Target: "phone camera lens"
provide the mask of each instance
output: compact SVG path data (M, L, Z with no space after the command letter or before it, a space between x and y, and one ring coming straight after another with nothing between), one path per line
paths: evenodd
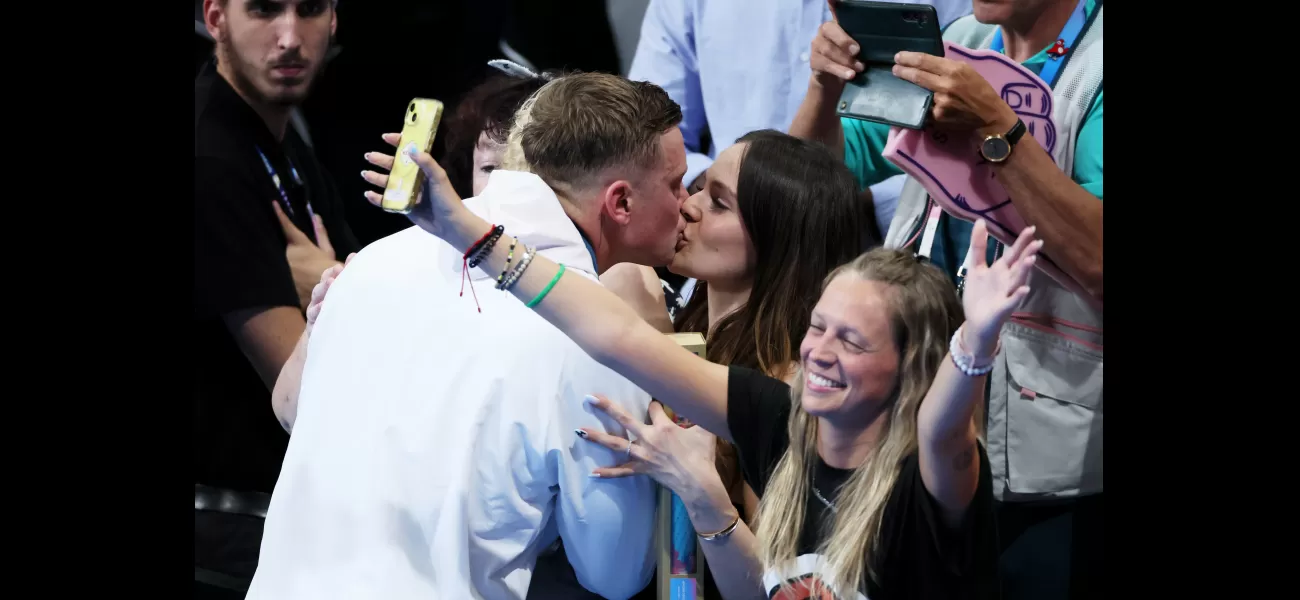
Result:
M418 113L412 111L410 120L412 124L416 123L418 120Z

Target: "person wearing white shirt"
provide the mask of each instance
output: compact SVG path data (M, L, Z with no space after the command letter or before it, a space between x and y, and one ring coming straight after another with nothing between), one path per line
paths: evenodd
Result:
M364 248L335 281L310 334L288 452L269 509L258 568L248 599L524 599L537 557L560 538L582 586L607 598L628 598L646 586L653 570L654 485L645 476L610 482L589 477L592 469L620 464L625 457L581 442L573 433L581 427L625 435L616 422L594 415L583 400L587 394L605 394L633 415L646 416L650 398L625 379L594 361L556 329L516 300L491 292L501 274L471 267L459 252L415 226ZM511 132L533 173L496 170L482 194L464 202L470 210L519 238L512 256L518 265L537 254L564 265L571 273L595 280L604 267L625 261L658 266L670 261L684 222L680 214L686 166L678 106L657 86L595 73L562 77L547 84L522 107ZM393 157L372 153L368 159L382 169L391 168ZM382 187L387 176L367 171L366 179Z
M651 0L647 8L635 55L628 75L629 79L659 84L682 108L683 120L680 126L687 148L687 183L690 190L721 151L750 131L768 128L787 131L806 93L806 82L811 76L809 49L820 25L832 18L828 0ZM904 178L900 176L871 186L881 238L889 226ZM972 0L894 0L935 6L942 27L972 12Z

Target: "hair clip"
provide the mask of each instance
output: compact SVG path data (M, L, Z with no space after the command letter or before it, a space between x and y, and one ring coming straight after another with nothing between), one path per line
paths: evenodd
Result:
M510 76L525 79L539 79L545 81L550 81L553 77L547 73L539 74L524 66L511 60L503 59L495 59L488 61L488 65Z

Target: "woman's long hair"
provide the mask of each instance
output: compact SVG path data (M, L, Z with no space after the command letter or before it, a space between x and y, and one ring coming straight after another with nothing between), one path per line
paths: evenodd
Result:
M826 286L837 276L856 277L889 285L888 305L891 313L891 331L900 357L898 378L884 428L867 459L840 488L832 522L821 539L819 552L827 561L823 578L845 589L859 589L867 577L880 581L873 567L886 504L897 481L903 459L917 450L917 424L919 407L947 353L950 338L964 320L963 310L952 283L939 269L905 252L877 247L825 277ZM789 447L775 468L761 500L757 520L757 538L765 568L775 568L795 562L799 535L803 528L806 505L818 455L816 447L818 420L802 409L803 374L801 367L792 389L792 408L788 425Z
M705 334L707 359L717 364L750 367L776 378L785 378L792 363L797 362L800 341L809 324L811 310L819 296L824 275L867 250L865 214L852 173L823 146L769 129L743 135L737 142L748 144L741 161L736 192L739 214L755 250L755 268L749 301L710 328L708 322L708 283L698 281L691 298L674 323L675 331ZM742 480L733 447L721 440L717 449L719 471L735 500Z

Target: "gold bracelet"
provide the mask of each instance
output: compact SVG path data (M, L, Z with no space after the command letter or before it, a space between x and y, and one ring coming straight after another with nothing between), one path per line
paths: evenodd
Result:
M740 521L740 517L738 513L737 515L729 525L721 530L720 531L708 534L704 534L697 532L697 536L704 541L712 541L727 537L736 529Z

